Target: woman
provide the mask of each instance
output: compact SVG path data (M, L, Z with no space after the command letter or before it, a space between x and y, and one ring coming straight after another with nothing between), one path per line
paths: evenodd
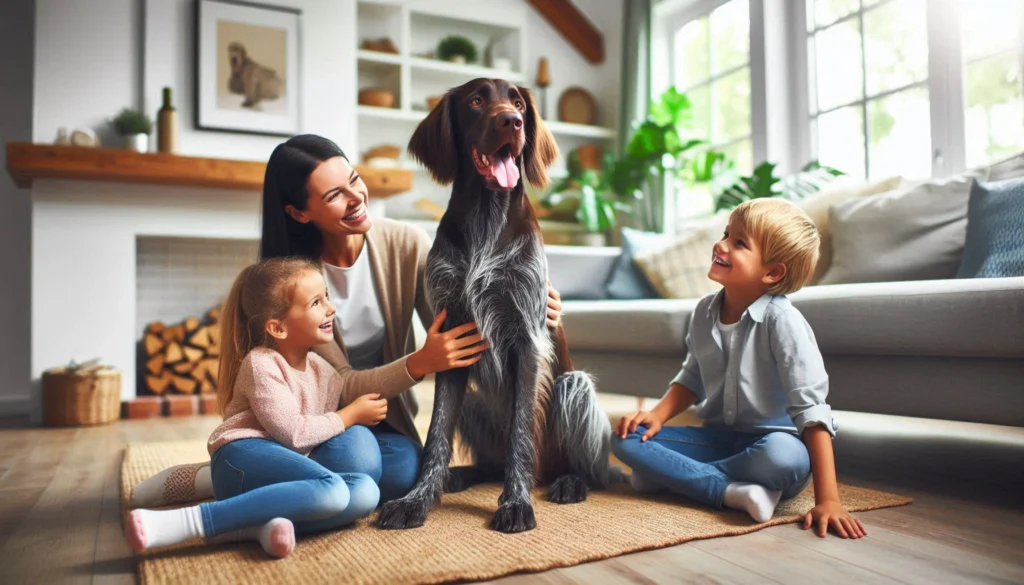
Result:
M470 365L479 360L488 346L478 333L459 338L476 328L471 322L440 333L446 312L433 316L425 298L424 273L431 242L425 232L407 224L384 218L371 219L367 207L368 189L339 147L327 138L309 134L296 136L277 146L271 155L264 176L260 260L283 256L300 256L317 262L322 268L336 312L333 342L314 347L314 351L339 370L349 363L356 369L372 370L383 380L404 379L409 389L428 374ZM414 484L420 469L421 440L412 421L418 411L414 395L408 390L388 397L387 418L368 432L342 433L323 465L335 473L365 473L378 482L381 503L405 495ZM171 467L133 488L132 507L153 507L209 498L213 495L208 463ZM556 327L560 318L561 304L558 293L549 286L547 326ZM428 332L423 348L416 351L412 318L414 310Z
M314 349L337 368L346 360L356 369L377 369L382 377L404 376L409 388L429 374L476 363L488 346L479 333L458 338L476 327L470 322L440 333L446 313L433 316L425 298L424 273L431 241L423 231L395 220L369 217L367 188L337 144L317 135L299 135L278 146L268 160L263 193L261 259L282 256L302 256L321 263L331 296L337 307L335 342ZM339 453L335 472L364 473L378 478L382 501L400 497L410 490L419 472L420 438L412 421L418 411L413 393L407 391L389 397L387 420L371 429L380 449L380 465L366 461L366 445L354 444L368 435L352 433L352 447ZM557 326L561 307L558 293L549 287L548 326ZM428 332L424 346L416 352L412 321L414 309Z

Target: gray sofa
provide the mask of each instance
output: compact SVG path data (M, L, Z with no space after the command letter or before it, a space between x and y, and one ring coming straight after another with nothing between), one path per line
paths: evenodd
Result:
M807 287L790 297L814 329L830 378L830 405L839 410L1017 426L1024 426L1024 277L1012 278L930 280ZM569 300L564 303L564 320L574 363L597 376L599 391L660 398L687 353L684 340L696 300ZM551 282L566 297L579 297L604 287L620 249L547 246Z

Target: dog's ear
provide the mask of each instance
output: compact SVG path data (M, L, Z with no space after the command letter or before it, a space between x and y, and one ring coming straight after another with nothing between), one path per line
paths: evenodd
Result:
M442 185L448 185L454 181L457 170L457 155L455 149L454 127L451 113L452 93L449 91L417 127L408 144L408 153L426 167L436 182Z
M526 178L534 186L538 188L545 188L550 182L546 170L559 156L559 151L555 140L543 121L534 99L530 91L524 88L518 88L526 102L525 123L525 134L526 142L523 153Z

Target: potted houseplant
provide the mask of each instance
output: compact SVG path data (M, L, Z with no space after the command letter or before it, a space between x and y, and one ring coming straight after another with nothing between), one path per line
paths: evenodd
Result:
M476 61L477 57L477 50L474 44L467 37L456 35L451 35L441 40L437 49L437 57L442 60L458 63L472 63Z
M574 217L584 232L573 237L577 244L601 246L606 244L608 234L617 224L617 216L619 212L632 214L634 210L630 204L622 200L613 190L610 181L616 159L609 153L605 153L601 170L586 168L581 164L578 150L573 150L567 158L568 175L556 183L549 194L542 199L542 204L549 209L564 208L575 203Z
M150 120L143 112L129 108L124 108L113 120L113 124L117 133L123 137L126 148L140 152L147 152L149 135L152 129L152 124Z
M737 176L733 173L734 181L730 184L725 184L715 191L715 212L731 209L748 200L769 197L780 197L792 200L799 200L820 190L838 177L843 176L843 172L831 167L821 165L816 161L809 162L797 173L781 178L775 176L776 163L766 161L757 166L749 176Z

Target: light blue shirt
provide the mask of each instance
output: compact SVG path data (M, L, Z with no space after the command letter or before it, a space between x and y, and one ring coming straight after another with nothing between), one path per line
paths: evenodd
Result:
M708 426L726 426L741 432L762 434L779 430L800 435L806 427L820 423L834 437L837 427L826 399L828 391L828 377L811 327L786 296L765 294L746 309L731 337L731 346L725 349L718 327L723 291L703 297L695 308L686 340L688 352L681 371L673 381L684 386L698 397L698 414Z

